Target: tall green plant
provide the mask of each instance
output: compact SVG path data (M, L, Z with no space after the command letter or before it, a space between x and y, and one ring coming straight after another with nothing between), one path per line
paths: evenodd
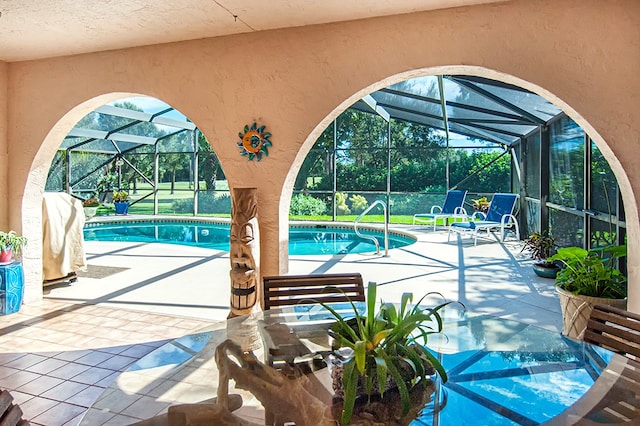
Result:
M425 348L429 334L442 332L442 320L439 311L449 303L444 303L432 308L419 305L427 295L421 298L416 305L411 306L414 296L410 293L403 294L398 309L394 304L381 302L380 310L376 313L376 283L369 282L367 293L366 313L361 316L353 303L351 303L355 317L347 320L329 305L322 304L337 320L328 332L334 339L334 351L343 348L350 348L353 354L343 362L344 370L342 381L344 389L343 411L340 420L342 425L348 424L352 415L356 399L359 379L364 379L365 392L370 396L377 385L378 392L383 393L389 379L397 386L405 415L410 408L409 390L411 386L437 371L443 382L447 382L447 375L441 363Z
M626 256L627 249L626 245L620 245L595 248L588 250L578 247L570 247L560 248L556 254L547 259L551 261L561 261L565 267L559 271L556 278L556 285L565 290L577 295L618 299L625 298L627 293L626 278L616 267L617 259Z

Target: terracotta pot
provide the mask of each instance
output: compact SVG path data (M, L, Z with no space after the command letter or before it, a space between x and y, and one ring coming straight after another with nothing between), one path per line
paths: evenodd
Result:
M7 249L5 250L1 250L0 253L0 264L8 264L12 262L12 249Z
M603 304L620 308L626 310L627 299L613 299L575 295L556 286L556 290L559 295L560 302L563 320L563 327L562 334L568 337L576 339L582 339L591 312L595 304Z

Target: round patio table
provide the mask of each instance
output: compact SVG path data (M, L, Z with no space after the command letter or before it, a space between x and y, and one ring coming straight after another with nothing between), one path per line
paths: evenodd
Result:
M567 338L558 333L516 321L486 316L462 318L445 315L445 327L442 335L431 336L428 346L440 359L449 376L446 383L438 382L433 397L412 424L419 425L472 426L505 425L588 425L620 423L638 421L638 399L640 395L640 364L602 348ZM218 372L214 358L215 348L229 338L266 361L270 356L272 362L292 357L299 359L311 358L316 351L326 350L328 342L326 330L333 320L330 313L318 306L307 306L266 311L247 317L239 317L215 324L203 331L173 340L145 356L120 375L95 403L82 420L81 425L130 424L162 414L170 405L199 402L217 396ZM259 402L250 393L232 388L230 392L243 395L243 407L233 413L256 423L264 422L264 413ZM294 341L281 346L287 350L273 351L279 344L267 333L271 326L285 324L293 333ZM337 309L348 312L349 306L342 304Z

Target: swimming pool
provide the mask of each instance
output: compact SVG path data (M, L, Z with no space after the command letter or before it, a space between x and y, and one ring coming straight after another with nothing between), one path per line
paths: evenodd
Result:
M87 222L84 229L84 238L88 241L156 242L203 247L229 251L229 241L230 225L225 223L200 222L194 221L166 220L136 221ZM299 225L291 226L289 233L289 255L300 255L364 253L375 253L375 244L370 240L359 238L351 227L336 225ZM415 243L416 239L409 234L389 231L389 248L397 248ZM384 251L384 237L381 231L359 227L361 234L375 237L380 243L381 251Z

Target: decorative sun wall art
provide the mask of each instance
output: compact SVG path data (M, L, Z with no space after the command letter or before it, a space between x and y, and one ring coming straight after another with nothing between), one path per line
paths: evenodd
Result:
M265 126L263 125L258 127L257 123L255 121L251 126L245 125L244 128L244 132L239 133L240 142L236 143L240 150L240 155L247 156L249 161L253 160L254 158L258 161L262 160L262 155L268 156L268 152L267 147L272 146L270 139L271 133L265 131Z

